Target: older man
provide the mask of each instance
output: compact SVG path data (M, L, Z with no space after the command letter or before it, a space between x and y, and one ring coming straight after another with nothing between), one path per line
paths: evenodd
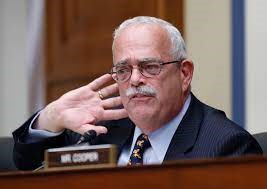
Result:
M67 93L47 106L41 111L28 120L25 124L14 132L15 145L14 156L16 165L22 169L32 169L38 167L43 159L43 153L45 149L73 144L77 142L82 134L89 130L95 130L98 136L91 142L95 144L113 143L119 147L118 165L135 164L159 164L169 160L192 158L211 158L219 156L236 156L246 154L262 154L261 148L251 135L226 117L223 112L210 107L200 102L191 92L191 83L194 67L192 61L188 59L184 42L178 30L168 22L152 17L136 17L123 22L114 33L113 49L113 66L110 74L104 75L87 85ZM113 78L117 83L103 88L102 87ZM114 98L114 93L119 92L120 96ZM120 106L125 108L114 108Z

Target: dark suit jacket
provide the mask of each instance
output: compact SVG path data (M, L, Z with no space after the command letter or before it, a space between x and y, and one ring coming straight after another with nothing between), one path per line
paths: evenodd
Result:
M165 156L164 161L181 159L204 158L212 158L222 156L237 156L247 154L262 154L262 150L257 142L250 134L227 118L224 112L217 110L202 103L192 94L191 103L172 139ZM32 143L25 143L25 137L27 137L29 125L34 115L31 118L13 133L15 143L14 148L14 159L16 166L20 169L33 169L39 166L43 159L43 153L45 149L59 147L74 144L78 141L81 135L68 130L59 136L42 140L40 142ZM100 135L91 143L96 144L116 144L120 152L125 145L130 145L133 136L135 125L129 118L113 121L104 122L108 129L108 133L104 135Z

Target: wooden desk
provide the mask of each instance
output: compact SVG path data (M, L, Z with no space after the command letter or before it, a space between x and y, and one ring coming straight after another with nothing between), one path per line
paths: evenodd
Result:
M249 157L245 158L224 159L210 160L192 160L172 162L161 166L157 165L138 167L125 167L107 168L89 169L85 167L77 169L63 169L35 172L13 172L0 174L0 188L3 189L13 188L22 189L58 189L62 188L67 189L81 189L85 188L102 189L100 188L109 189L136 189L137 187L142 188L155 188L204 189L212 188L217 189L249 189L247 188L258 189L262 188L267 189L267 157Z

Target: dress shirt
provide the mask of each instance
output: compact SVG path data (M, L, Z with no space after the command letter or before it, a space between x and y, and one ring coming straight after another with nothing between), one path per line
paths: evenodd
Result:
M151 146L151 147L147 149L144 153L143 158L143 164L161 164L163 161L169 145L174 134L178 127L188 108L190 104L191 98L191 93L186 100L184 104L182 109L176 117L175 117L169 122L161 127L150 134L148 136ZM133 138L131 145L132 146L125 146L122 150L122 152L119 158L118 163L119 166L124 166L128 163L130 156L135 144L138 137L142 132L140 128L136 125Z

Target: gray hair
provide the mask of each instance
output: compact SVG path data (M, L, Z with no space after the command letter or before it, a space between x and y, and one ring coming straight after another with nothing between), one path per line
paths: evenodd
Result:
M113 34L113 38L112 51L114 55L114 42L115 40L120 34L124 29L131 25L148 24L154 24L159 26L163 28L167 33L170 39L171 43L171 54L175 60L182 60L187 58L187 55L185 43L178 29L168 22L158 18L146 16L138 16L133 18L125 20L124 22L120 24L118 28L116 28Z

